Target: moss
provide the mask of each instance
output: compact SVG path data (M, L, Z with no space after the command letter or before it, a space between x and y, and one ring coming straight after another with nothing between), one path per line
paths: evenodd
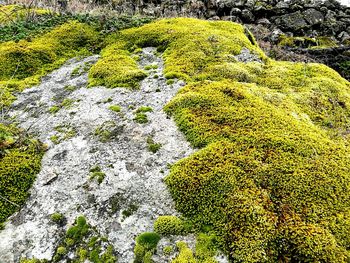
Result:
M141 113L152 112L153 110L151 107L147 106L143 106L139 108L136 110L136 113Z
M121 111L121 107L117 105L113 105L109 106L109 109L115 112L120 112Z
M36 177L36 174L40 171L41 163L41 159L45 149L44 146L14 126L5 126L0 123L0 196L2 197L0 200L0 223L4 222L7 218L21 207L29 195L29 190Z
M146 232L141 234L136 238L136 244L134 249L135 259L135 263L142 262L146 262L150 263L152 262L151 258L156 248L159 241L160 241L160 236L156 233L150 232Z
M137 237L136 240L137 244L138 244L146 248L147 249L152 249L156 248L157 245L160 240L160 236L156 233L149 232L145 232Z
M149 137L147 138L148 150L151 151L152 153L156 153L162 146L163 145L159 143L155 143L152 137Z
M145 73L139 70L136 63L131 57L130 54L133 50L149 46L156 46L160 50L164 50L164 58L166 67L164 71L166 78L180 78L189 81L197 74L209 70L206 68L214 64L219 64L232 61L232 56L240 53L243 47L247 48L253 53L266 60L266 57L256 44L252 43L246 35L244 28L240 25L235 23L220 21L206 21L187 18L177 18L173 19L164 19L138 28L123 30L117 36L115 42L106 48L102 53L102 58L90 71L90 85L104 85L110 87L122 86L131 87L137 86L138 82L145 77ZM152 65L148 65L145 69L152 69L156 67Z
M0 100L2 105L8 106L13 98L10 94L39 83L40 77L51 71L64 63L67 59L84 53L86 54L90 53L86 50L97 42L98 36L96 32L90 27L84 24L72 21L60 26L45 34L30 41L21 40L17 43L11 41L0 44L0 90L5 90L4 94L2 93Z
M135 88L139 88L139 81L143 79L148 75L140 69L139 70L136 60L131 57L129 52L122 47L126 44L122 42L109 46L103 50L101 54L102 58L94 65L91 68L89 72L89 86L97 86L101 85L112 88L120 87Z
M98 137L101 142L104 143L108 142L116 138L118 138L117 137L121 131L121 128L116 126L115 122L111 121L106 121L95 129L94 135Z
M193 253L190 248L189 249L187 245L185 242L181 241L176 243L177 247L179 250L179 254L175 259L170 262L175 263L196 263L195 257L194 257Z
M127 209L122 211L123 219L124 219L130 216L138 210L139 206L135 205L136 204L131 204Z
M175 216L159 216L155 222L154 225L154 231L159 234L162 235L179 235L184 233L184 226L183 221L179 218Z
M196 258L198 262L214 263L217 262L214 258L217 252L217 238L216 236L212 234L207 234L201 233L197 236L196 241L196 245L195 250Z
M98 183L101 184L103 181L106 175L104 172L102 172L100 167L99 166L95 166L90 169L90 180L92 180L96 178Z
M163 249L163 254L166 255L170 255L173 251L174 250L172 246L165 246Z
M56 212L52 214L51 213L50 219L54 222L59 224L63 222L64 218L64 216L60 213Z
M291 37L284 35L282 35L279 40L279 41L278 45L283 46L291 47L293 48L295 47L310 48L314 49L336 47L337 45L336 41L329 37L324 36L320 36L315 38L305 37Z
M146 114L144 113L136 113L136 114L133 120L138 123L140 124L144 124L148 122L148 119Z
M172 79L168 79L166 83L167 85L171 85L175 83L176 82Z
M67 249L64 247L58 247L56 253L59 255L65 255L67 253Z

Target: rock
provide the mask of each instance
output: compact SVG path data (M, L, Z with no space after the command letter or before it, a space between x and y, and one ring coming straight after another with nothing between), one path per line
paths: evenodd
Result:
M72 224L78 215L84 215L89 223L100 233L108 237L118 254L118 262L125 263L133 262L135 236L143 232L152 231L155 218L160 215L178 215L171 197L163 180L169 171L168 165L192 154L193 150L173 121L163 111L163 107L177 92L184 83L179 81L168 85L163 74L164 64L161 58L154 55L156 48L145 48L140 55L139 65L143 68L147 65L155 64L159 67L153 70L141 83L140 89L134 90L120 88L110 89L102 87L87 88L87 73L77 77L71 74L75 68L83 66L87 63L95 63L99 56L88 57L80 61L74 60L69 61L59 69L48 75L41 84L19 94L9 115L18 117L18 125L25 129L31 127L30 131L36 134L42 142L50 141L51 136L58 133L54 127L62 126L74 128L76 135L51 146L42 158L42 168L31 190L31 194L24 207L7 222L4 230L0 231L0 262L12 263L19 262L21 257L35 257L39 259L51 259L57 245L61 240L65 229L59 228L49 220L51 213L58 212L64 214L68 224ZM52 98L67 85L79 87L65 96L78 102L74 107L76 114L69 117L69 109L62 109L53 116L46 110L51 106ZM94 132L105 123L113 123L124 127L122 132L110 141L101 142ZM133 121L135 110L142 106L150 106L154 111L147 113L148 124L142 125ZM38 118L32 118L25 102L38 97L43 102ZM105 174L104 181L100 184L90 178L90 168L98 165ZM157 143L162 145L157 154L148 151L147 140L151 135ZM138 209L125 219L122 213L132 204L137 205ZM108 109L112 105L119 105L123 111L118 114ZM159 77L154 79L156 73Z
M323 23L324 19L324 17L322 13L314 9L309 9L305 11L304 10L303 15L305 19L309 24L313 26L313 25L317 25Z
M266 26L270 26L271 24L271 22L266 18L261 18L263 19L259 19L255 22L258 24L260 24Z
M280 16L280 17L275 18L275 21L276 25L282 29L287 30L300 31L300 30L308 27L308 24L304 18L303 14L299 11L297 11L297 12Z
M242 52L238 55L234 56L237 61L242 62L257 62L262 63L261 59L256 55L251 53L249 49L245 48L244 48L240 51Z
M245 22L249 23L253 23L255 19L255 18L252 12L246 9L242 10L242 20Z
M232 8L231 11L231 15L238 15L242 13L241 9L237 8Z
M345 43L346 41L350 40L350 34L347 32L343 31L338 35L338 39L342 40L341 41L341 43Z
M241 19L237 16L226 16L222 18L222 20L234 22L242 24L243 23Z

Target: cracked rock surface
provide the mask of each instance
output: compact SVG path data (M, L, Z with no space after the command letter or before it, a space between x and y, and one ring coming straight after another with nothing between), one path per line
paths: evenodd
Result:
M19 94L10 114L17 119L20 127L27 129L49 146L42 160L42 168L31 190L31 195L22 209L12 217L0 233L0 262L19 262L20 257L44 259L51 259L60 238L77 216L84 215L89 223L103 235L108 237L118 254L118 262L132 262L135 236L143 232L153 230L153 222L160 215L177 215L170 195L163 181L168 172L169 165L191 154L193 150L170 118L166 116L162 109L184 83L178 81L168 86L162 72L164 67L162 59L156 56L154 48L145 48L141 55L140 68L152 64L158 67L149 71L149 76L141 82L140 90L133 90L121 88L109 89L102 87L87 88L87 73L81 69L96 62L99 56L92 56L79 61L73 59L43 79L41 84ZM152 107L152 112L145 113L149 122L142 124L135 122L135 111L142 106ZM52 223L49 216L55 212L63 213L67 220L67 226L61 227ZM89 170L97 165L106 176L99 185L96 178L91 179ZM148 150L147 138L161 144L161 149L155 153ZM112 105L120 106L120 112L115 112L108 108ZM131 208L134 210L130 216L122 212ZM168 262L159 257L157 262Z

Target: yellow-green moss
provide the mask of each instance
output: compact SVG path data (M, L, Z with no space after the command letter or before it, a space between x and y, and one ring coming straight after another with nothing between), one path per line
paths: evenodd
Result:
M90 26L73 21L56 28L50 32L42 36L37 38L30 42L22 40L17 43L11 41L0 44L0 105L5 106L9 105L13 99L12 93L23 90L25 88L39 83L40 77L64 63L67 59L75 56L79 54L88 54L88 48L95 44L98 37L97 33Z
M159 234L162 235L179 235L184 233L184 225L183 220L175 216L159 216L155 222L154 225L154 231Z
M102 58L90 71L90 86L103 85L110 87L132 87L136 86L140 79L145 78L145 73L138 68L136 62L131 56L131 52L140 48L150 46L158 47L159 50L165 51L163 57L165 61L166 68L164 73L167 78L181 78L185 80L190 81L198 77L199 73L206 75L210 75L210 78L223 78L219 76L224 72L235 79L240 79L243 81L250 81L249 70L230 63L236 59L232 56L239 54L243 48L247 48L253 53L262 59L266 59L266 57L254 41L253 44L245 34L245 30L241 25L229 22L219 21L215 22L186 18L177 18L173 19L165 19L137 28L124 30L114 37L114 42L110 39L108 42L113 44L109 45L102 53ZM223 69L219 67L222 63L226 63L231 66ZM240 72L241 76L235 76L235 72Z
M196 261L190 248L189 249L187 245L185 242L181 241L176 244L178 249L179 249L179 254L175 259L170 262L174 263L196 263Z
M0 222L4 222L9 216L21 207L29 195L28 191L35 179L36 174L40 171L41 163L41 159L44 150L42 145L37 141L27 137L26 135L14 126L6 126L0 123L0 194L2 198L0 200Z
M140 80L141 80L147 76L143 70L139 69L136 60L130 56L130 52L124 49L124 42L119 42L121 43L114 44L104 49L101 55L103 57L94 65L93 65L89 72L89 85L94 86L103 85L112 88L118 87L122 87L137 88L139 85Z

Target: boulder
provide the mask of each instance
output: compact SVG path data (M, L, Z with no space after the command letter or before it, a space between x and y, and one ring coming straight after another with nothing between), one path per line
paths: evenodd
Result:
M305 19L304 18L303 14L299 11L289 14L287 14L277 17L274 19L277 26L281 28L282 30L286 30L299 31L309 26Z
M317 25L323 23L324 19L324 18L323 14L315 9L308 9L303 12L303 15L305 19L309 24L313 26L313 25Z

